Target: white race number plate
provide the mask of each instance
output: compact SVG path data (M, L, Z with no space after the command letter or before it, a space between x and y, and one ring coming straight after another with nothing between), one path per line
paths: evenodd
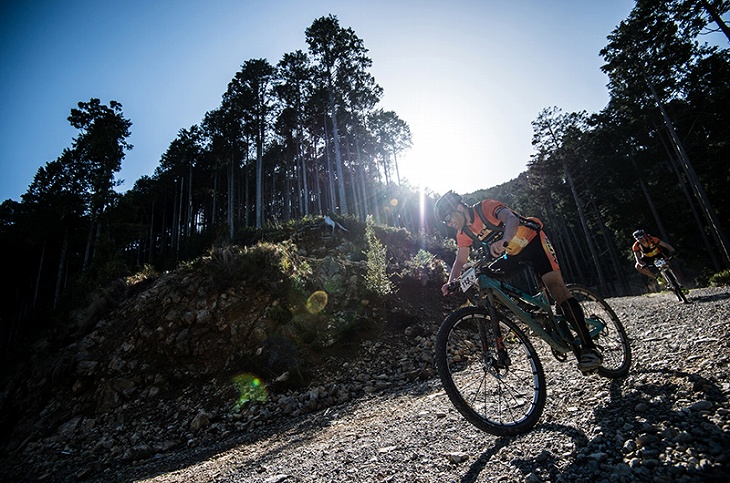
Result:
M460 286L462 291L465 292L474 284L476 283L477 279L474 267L471 267L465 272L461 275L460 280Z

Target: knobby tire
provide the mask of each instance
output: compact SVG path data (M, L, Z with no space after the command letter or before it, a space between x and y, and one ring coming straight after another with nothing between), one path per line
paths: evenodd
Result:
M622 377L628 373L632 360L630 344L627 334L620 320L607 302L601 297L585 287L575 284L568 284L567 286L572 295L579 301L583 310L589 330L593 331L595 327L590 322L594 320L599 321L606 326L592 339L603 355L603 364L596 370L600 376L614 379Z
M455 408L474 426L489 433L500 436L520 434L530 430L539 420L546 402L546 383L543 369L535 350L526 335L517 325L502 314L498 314L499 323L505 346L511 362L507 369L500 369L497 374L490 373L485 368L479 324L484 324L488 327L490 320L487 309L473 306L459 309L448 316L441 325L436 341L436 366L445 391Z

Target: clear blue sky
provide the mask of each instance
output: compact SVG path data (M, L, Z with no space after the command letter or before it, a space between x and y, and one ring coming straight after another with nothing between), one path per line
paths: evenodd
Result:
M394 111L411 126L414 147L399 160L401 177L440 194L451 188L464 193L506 182L525 170L531 154L532 122L543 108L557 106L566 112L602 110L608 102L607 79L601 72L599 50L607 44L606 36L630 13L634 0L370 0L229 0L191 1L26 0L0 3L0 200L21 198L39 168L58 157L78 133L66 120L72 107L91 98L122 103L124 115L133 122L129 141L135 146L126 156L118 178L126 180L120 191L129 190L141 175L151 175L179 130L199 123L207 111L217 108L228 83L247 59L265 58L275 65L285 53L307 49L305 31L317 17L335 14L343 27L351 27L363 41L373 62L371 72L385 92L380 107Z

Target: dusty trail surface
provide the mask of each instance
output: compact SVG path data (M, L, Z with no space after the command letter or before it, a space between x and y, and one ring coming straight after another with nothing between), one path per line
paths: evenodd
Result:
M624 322L632 340L634 363L627 379L613 382L596 376L582 377L571 363L561 364L553 359L543 359L548 380L549 400L541 421L530 434L503 439L486 434L467 424L451 406L436 377L414 382L396 381L366 397L261 428L244 435L233 435L216 445L166 455L114 473L106 472L100 480L131 480L157 482L309 482L332 481L429 482L563 481L568 482L660 481L728 481L730 446L730 289L707 288L690 291L691 305L681 305L666 293L608 300Z

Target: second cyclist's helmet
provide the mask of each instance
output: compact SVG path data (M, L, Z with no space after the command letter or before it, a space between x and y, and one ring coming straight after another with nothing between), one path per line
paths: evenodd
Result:
M633 233L633 237L636 239L639 239L645 236L646 234L644 230L640 229L638 230L637 230Z
M450 190L437 200L434 206L434 214L439 221L445 221L446 217L456 210L457 206L462 202L462 197L456 193Z

